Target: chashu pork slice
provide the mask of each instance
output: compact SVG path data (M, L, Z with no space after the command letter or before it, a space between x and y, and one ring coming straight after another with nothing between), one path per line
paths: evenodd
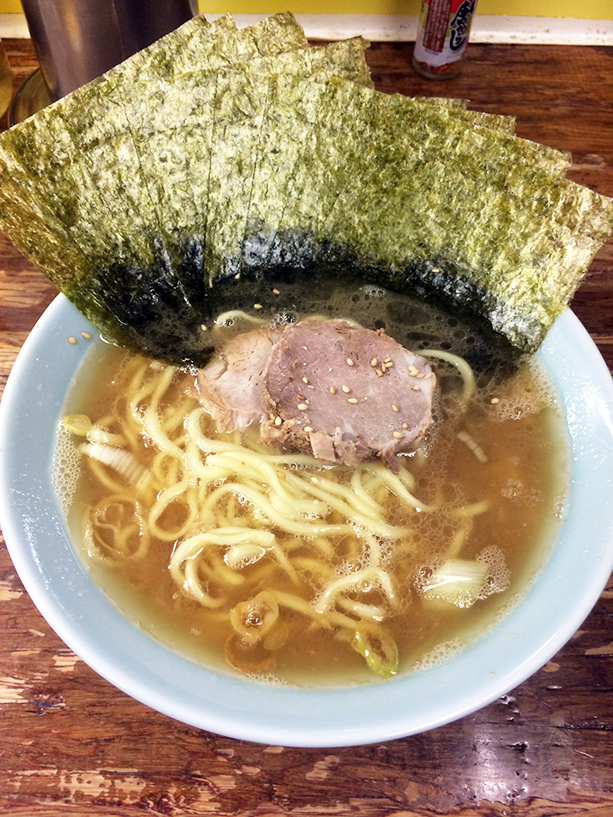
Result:
M236 335L198 375L197 382L202 404L215 420L218 431L225 432L259 423L263 443L310 454L324 461L354 465L379 458L392 470L398 470L396 454L414 449L432 421L432 402L436 381L428 363L383 333L361 328L339 320L298 323L275 329L262 328Z
M261 328L236 335L226 344L209 364L198 372L197 385L200 400L206 410L214 418L218 432L226 432L261 422L266 412L263 402L263 373L275 343L280 337L283 330Z
M379 458L392 470L398 471L396 454L414 449L432 421L432 402L436 380L427 362L403 347L384 333L361 328L339 320L304 322L286 327L273 345L263 373L263 404L267 415L260 428L261 441L312 454L318 459L352 465Z

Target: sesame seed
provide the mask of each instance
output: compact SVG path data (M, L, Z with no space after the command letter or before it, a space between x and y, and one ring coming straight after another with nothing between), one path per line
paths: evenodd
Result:
M238 273L233 277L237 280L239 280L241 276L240 272Z
M307 377L303 377L302 380L302 381L304 384L308 384L308 380Z
M420 387L417 385L416 385L412 387L413 392L414 391L420 391Z
M377 358L373 358L370 363L370 364L372 367L376 367L378 363L378 362Z
M347 402L352 404L356 404L358 403L358 399L354 397L350 398L348 398Z
M378 377L381 377L384 373L384 372L378 369L374 371Z
M496 397L495 397L490 400L491 404L498 404L500 401L500 399Z
M280 426L282 423L282 418L279 416L278 415L275 419L274 424L275 422L275 426Z
M301 400L302 401L306 400L306 397L302 394L297 394L297 399Z
M301 403L296 407L301 411L306 411L308 407L305 403Z
M440 272L440 268L436 267L435 266L432 270L433 273L437 273Z
M393 367L393 365L394 365L392 361L388 361L387 363L386 361L384 365L386 369L389 368Z
M204 331L208 331L207 328L208 327L204 324L201 324L200 327L201 331L206 332Z
M403 432L394 431L396 432L393 432L393 437L397 439L403 439L404 437L405 436L401 433Z
M409 369L409 375L415 377L419 375L419 369L418 369L414 366L410 366Z
M336 393L336 389L334 385L332 385L329 390L332 395L334 395Z
M272 290L273 294L278 295L280 294L280 291L277 289L275 288Z
M292 428L294 426L296 422L294 419L291 419L287 421L286 425L288 428Z
M345 393L350 393L351 390L349 386L343 385L342 387L342 391Z
M405 430L409 429L408 428L408 424L406 422L402 424L402 428Z
M398 405L392 404L392 409L394 412L398 412L399 410L397 406Z
M72 344L73 345L77 344L77 339L74 337L68 337L67 339L68 343Z
M257 310L262 309L262 305L258 303L257 303L253 305L253 308Z
M305 426L303 430L307 433L313 432L313 428L310 426Z
M354 362L351 358L347 358L347 360L346 361L349 366L354 366Z
M85 339L91 339L92 335L88 332L84 331L82 332L81 333L81 337Z
M319 480L317 477L313 476L311 478L311 482L315 484L319 484Z
M384 363L387 363L391 361L391 356L390 358L389 356L384 359Z

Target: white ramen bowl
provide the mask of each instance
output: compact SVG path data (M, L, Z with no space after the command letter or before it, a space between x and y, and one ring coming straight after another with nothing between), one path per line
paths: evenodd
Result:
M322 690L267 685L208 670L173 652L126 619L91 579L72 545L52 484L52 464L56 432L64 400L93 341L82 341L80 332L98 333L63 296L59 296L43 315L25 343L13 369L0 408L0 519L12 560L30 596L46 620L71 649L104 678L139 701L182 722L223 735L263 743L291 746L326 747L367 744L419 733L465 716L505 694L542 667L576 631L599 597L613 566L613 381L590 336L570 311L555 323L538 355L549 375L566 417L570 450L571 485L566 515L551 554L520 602L495 627L448 662L420 672L369 685ZM80 340L75 346L66 342L69 335Z

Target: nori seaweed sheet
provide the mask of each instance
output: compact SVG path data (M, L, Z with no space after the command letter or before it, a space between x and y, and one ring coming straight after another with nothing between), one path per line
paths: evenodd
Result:
M275 87L280 77L286 84L294 77L312 76L317 85L335 75L346 77L348 82L359 81L370 87L372 83L364 59L365 43L360 37L321 48L302 49L284 53L274 58L264 58L218 73L216 107L209 182L209 202L205 248L205 266L209 280L236 274L241 271L240 250L243 236L250 234L248 224L253 224L252 199L259 194L258 188L260 164L270 157L270 137L277 123L267 114L270 107L274 109ZM266 206L272 205L272 191L268 188ZM295 129L293 134L286 132L285 137L297 142Z
M360 39L311 50L291 15L277 15L239 33L229 16L210 24L198 17L78 91L0 137L0 224L10 237L109 338L153 356L186 365L202 365L211 351L204 325L237 290L266 297L272 280L299 275L307 286L323 277L369 281L393 290L438 299L470 314L520 352L536 350L555 317L562 311L613 223L613 201L565 180L569 155L514 136L514 119L470 111L463 100L413 99L373 91Z
M115 96L122 101L141 170L144 184L148 189L153 209L157 216L157 230L168 255L171 268L183 287L187 299L195 308L203 296L205 237L208 209L210 166L218 82L215 71L224 69L238 61L279 54L285 49L295 49L306 45L304 33L290 14L279 14L239 31L227 15L207 27L195 27L187 48L182 47L172 61L172 72L147 73L146 80L126 76L125 63L121 73L121 85L115 85ZM125 84L131 80L133 85L130 95L125 93ZM115 71L106 76L115 80Z
M357 173L364 153L360 145L352 154L354 120L352 111L355 104L363 104L366 110L373 101L372 94L353 95L350 85L345 86L346 100L339 98L340 90L336 88L319 88L310 80L282 77L278 80L265 129L268 144L258 178L253 183L254 194L248 229L242 250L242 265L233 259L234 268L288 265L307 266L311 264L314 250L313 239L318 223L326 218L338 197L340 188L352 182L351 166ZM419 106L437 106L458 111L462 121L471 124L485 117L485 125L507 131L512 130L512 117L500 117L467 111L464 100L437 98L414 98L411 104ZM327 116L329 110L333 116L328 117L324 131L320 133L319 118ZM391 105L395 105L393 96L376 95ZM266 225L276 225L272 232ZM371 83L358 82L367 88Z
M377 117L369 122L356 118L353 134L357 142L356 153L362 154L358 173L354 164L347 175L352 179L336 202L333 215L315 241L321 247L332 241L351 250L346 263L356 263L384 285L401 290L420 288L487 317L495 330L522 351L533 351L564 306L598 247L609 233L613 219L612 201L565 181L560 173L568 157L514 137L503 131L479 127L467 128L456 119L443 120L440 110L410 110L410 103L403 100L394 119L388 100L376 94ZM354 97L365 94L360 88L350 88Z
M107 74L54 104L4 134L1 150L12 152L12 161L20 164L22 175L35 183L38 201L54 213L54 230L66 232L72 237L74 248L68 239L63 241L65 255L78 248L83 251L68 265L41 263L39 256L45 257L49 251L45 240L38 242L37 256L28 253L61 290L74 287L81 277L91 277L92 263L102 264L105 254L110 264L120 263L132 239L131 225L138 227L140 208L130 207L130 203L116 198L106 185L98 186L99 179L106 174L112 190L130 188L140 201L145 190L142 178L118 180L114 171L120 164L114 157L115 151L125 154L130 152L130 143L121 143L118 137L119 122L109 116L103 128L100 123L102 112L111 105L106 98L111 85ZM174 62L167 57L173 46L183 48L192 30L209 26L203 18L195 18L159 42L144 50L113 70L113 75L131 74L143 78L150 63L159 63L164 71ZM6 224L6 233L24 250L30 244L28 233L35 229L36 219L28 225ZM91 147L109 158L91 173L92 160L89 151ZM24 197L23 185L13 191L12 200L5 212L20 206L17 202ZM149 246L141 243L140 260L145 262L152 257ZM3 174L3 190L6 195L6 174ZM119 107L119 121L126 124ZM110 207L109 218L103 217Z
M112 110L105 111L109 89L123 77L131 84L147 82L152 75L167 74L176 63L176 54L184 54L195 32L211 27L203 17L196 17L96 80L55 103L14 128L3 137L3 147L11 149L17 161L21 162L25 173L36 178L40 197L49 196L49 204L56 210L57 216L73 229L77 242L87 230L79 224L81 219L88 224L88 207L93 217L98 212L97 234L102 234L97 184L89 175L83 161L83 150L117 138L123 117L115 105L116 122ZM64 133L65 120L79 130L75 141L68 127ZM106 114L104 126L98 122ZM95 242L103 243L105 239L101 236Z
M285 150L294 151L296 140L302 144L299 164L285 193L281 218L261 216L256 233L247 237L247 263L253 267L269 248L269 263L278 264L283 257L286 263L308 265L316 243L325 245L328 261L343 263L344 254L333 228L319 235L335 208L352 212L356 208L352 200L361 201L387 197L384 175L401 167L403 173L415 174L420 164L429 161L430 149L428 127L444 133L449 122L455 123L457 133L471 139L476 126L508 135L511 123L507 117L486 117L437 100L414 99L370 93L346 84L341 87L328 87L326 93L307 80L302 88L293 88L291 98L281 99L269 118L276 128L278 121L287 121L286 131L294 136L275 149L274 161L285 167ZM525 153L533 166L538 161L558 175L567 164L568 155L530 142L516 140L514 163ZM397 150L398 142L392 137L387 154L381 149L387 138L386 132L399 137L401 145L412 134L409 148ZM386 117L375 124L368 121L375 107L381 108ZM366 165L373 171L369 183L362 185ZM344 243L345 250L360 243L356 235L356 244ZM266 227L274 224L273 232L267 235ZM267 189L268 200L264 206L270 207L271 197ZM457 156L450 154L448 161L453 163ZM436 144L434 153L442 146ZM377 224L378 216L371 220Z
M0 145L0 221L3 230L26 257L30 258L42 272L46 274L60 290L67 287L76 271L87 265L87 258L73 241L63 222L59 220L54 210L40 194L37 179L27 172L6 147Z
M264 216L259 233L246 241L248 265L265 273L267 267L298 266L307 269L322 265L340 272L345 266L360 269L365 278L399 291L421 291L488 318L494 330L521 351L535 350L573 291L598 247L609 233L613 219L611 201L568 182L561 175L569 156L512 136L504 129L470 125L449 108L427 108L412 101L390 98L335 80L337 100L313 84L292 96L297 135L310 132L311 155L301 154L301 178L296 178L280 224ZM314 94L324 115L309 119ZM265 259L260 251L267 233L273 235ZM336 148L342 132L342 149Z
M194 79L194 72L231 65L236 60L281 53L284 49L304 47L308 41L290 13L274 16L239 32L228 15L210 25L202 16L193 19L174 32L5 134L0 153L13 170L5 172L0 197L6 204L3 227L12 239L109 337L143 348L143 340L126 341L126 335L134 335L122 305L115 304L122 290L140 289L128 298L141 324L149 314L153 324L172 302L189 325L179 340L191 348L189 333L198 325L197 306L204 296L202 230L199 234L193 217L206 211L207 189L197 183L207 124L207 103L215 93L215 87ZM184 109L197 108L197 129L189 129ZM25 204L28 184L37 190L32 202ZM167 117L156 129L155 113ZM209 162L210 141L204 156ZM167 106L158 104L163 95ZM175 179L167 170L175 169ZM19 175L19 183L10 180Z

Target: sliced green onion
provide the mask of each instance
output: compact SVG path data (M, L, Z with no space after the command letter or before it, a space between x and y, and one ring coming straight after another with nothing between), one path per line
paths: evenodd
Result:
M278 619L279 615L279 610L277 602L273 594L267 591L261 591L255 597L239 603L230 611L230 622L235 632L249 643L259 642L271 629Z
M76 435L85 437L92 428L92 421L86 414L72 414L71 415L67 415L62 419L62 423L65 429L69 432Z
M398 648L395 641L383 627L362 627L356 631L352 646L358 653L362 655L371 671L385 678L391 677L397 674L399 663Z

